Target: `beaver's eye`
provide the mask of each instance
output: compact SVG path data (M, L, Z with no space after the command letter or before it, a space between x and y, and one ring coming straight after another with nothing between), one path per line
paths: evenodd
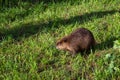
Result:
M64 42L67 42L67 39L65 39Z

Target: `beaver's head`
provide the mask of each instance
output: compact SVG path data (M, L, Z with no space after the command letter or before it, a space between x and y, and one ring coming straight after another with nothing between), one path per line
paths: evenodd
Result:
M56 46L57 49L62 50L68 50L68 39L69 38L66 37L62 38L62 39L57 41Z

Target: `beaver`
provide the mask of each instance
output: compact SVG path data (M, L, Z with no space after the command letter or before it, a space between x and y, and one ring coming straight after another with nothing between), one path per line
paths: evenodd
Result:
M92 33L92 32L85 28L79 28L74 31L69 35L68 35L57 41L56 46L57 49L62 50L68 51L74 55L75 54L79 52L83 53L83 52L87 51L86 52L90 51L91 47L92 49L96 43L96 42Z

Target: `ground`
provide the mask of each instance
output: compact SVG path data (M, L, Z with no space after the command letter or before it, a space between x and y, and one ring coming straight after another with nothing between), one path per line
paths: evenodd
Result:
M0 14L1 19L0 20L0 79L3 80L40 80L76 80L120 80L120 51L118 45L116 45L120 43L120 2L119 0L101 0L103 1L95 0L86 1L82 0L78 0L74 1L68 1L54 3L52 2L45 3L33 4L26 2L20 4L22 5L15 7L1 9ZM95 51L91 50L91 53L88 55L82 55L79 53L74 57L70 56L68 52L64 51L60 51L56 49L55 45L56 41L66 35L70 34L74 30L81 27L84 27L90 30L93 34L98 44L95 48Z

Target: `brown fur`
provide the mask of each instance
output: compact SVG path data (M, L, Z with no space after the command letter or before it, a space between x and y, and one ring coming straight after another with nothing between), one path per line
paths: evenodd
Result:
M77 29L69 35L62 38L61 40L57 41L56 46L57 49L62 50L69 51L74 54L78 52L80 52L89 51L91 47L92 48L95 44L95 40L93 35L91 31L90 31L85 28L79 28Z

